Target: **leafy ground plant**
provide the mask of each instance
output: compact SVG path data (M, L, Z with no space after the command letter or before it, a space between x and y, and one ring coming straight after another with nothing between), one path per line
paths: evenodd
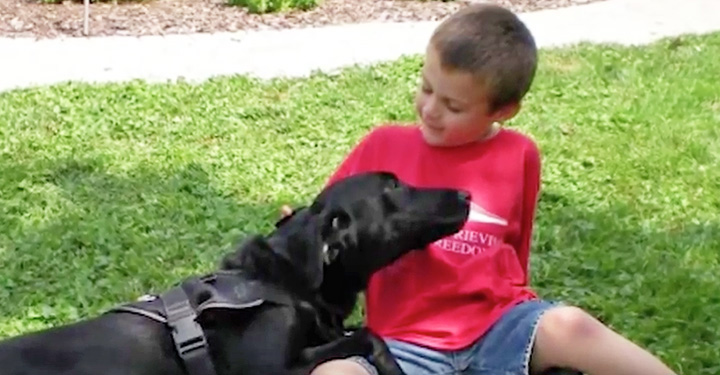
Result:
M282 11L290 9L308 10L318 5L321 0L228 0L231 5L246 7L250 13L266 13Z
M8 336L100 313L111 306L149 292L162 290L187 274L209 270L237 239L250 232L269 230L281 204L306 204L352 145L377 122L413 120L412 100L422 60L414 57L372 67L347 69L335 76L318 74L306 79L259 81L242 77L215 79L201 85L132 83L99 85L69 84L0 94L0 292L0 335ZM716 347L720 339L720 299L718 295L720 267L720 93L717 88L717 73L720 69L720 34L666 40L646 47L583 46L543 51L537 80L520 116L507 125L533 135L543 152L543 180L532 259L532 282L541 295L582 306L616 329L660 356L682 374L720 374Z

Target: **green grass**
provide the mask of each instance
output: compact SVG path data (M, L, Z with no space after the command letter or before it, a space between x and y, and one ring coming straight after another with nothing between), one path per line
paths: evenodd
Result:
M307 202L354 143L375 124L387 120L412 121L412 101L421 60L415 57L370 68L347 69L337 76L316 75L308 79L260 81L239 77L216 79L201 85L132 83L100 85L69 84L0 94L0 279L0 336L8 336L89 316L149 291L161 291L187 274L209 270L243 233L269 230L281 204ZM532 258L533 282L540 294L582 306L628 337L655 352L682 374L718 374L717 345L720 340L720 265L720 93L716 77L720 67L720 34L667 40L644 48L585 46L543 52L537 80L520 116L509 125L535 136L543 153L543 185Z

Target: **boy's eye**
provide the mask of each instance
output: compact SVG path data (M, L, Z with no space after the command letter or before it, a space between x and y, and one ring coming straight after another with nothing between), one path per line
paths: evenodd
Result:
M446 106L449 111L453 113L458 113L462 111L462 109L454 105L450 105L450 104Z

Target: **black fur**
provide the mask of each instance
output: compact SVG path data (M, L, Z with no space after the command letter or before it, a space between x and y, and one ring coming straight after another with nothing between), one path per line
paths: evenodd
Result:
M278 225L275 231L268 236L251 236L221 262L221 269L242 270L244 275L275 285L297 297L293 306L266 304L243 310L213 310L198 319L205 332L217 375L306 375L318 364L330 359L375 352L382 365L380 371L398 371L382 342L364 328L350 336L329 340L320 333L318 318L330 324L333 318L346 318L371 274L406 253L459 230L467 217L468 209L467 195L453 190L414 189L401 183L390 173L371 173L345 179L324 190L309 207L301 209ZM27 334L0 342L0 375L97 375L119 375L184 374L183 364L175 351L167 326L147 318L127 313L111 313L63 326ZM203 297L191 294L190 299L196 301Z

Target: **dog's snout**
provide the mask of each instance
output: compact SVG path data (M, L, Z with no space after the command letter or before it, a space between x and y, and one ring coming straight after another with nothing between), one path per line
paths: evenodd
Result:
M464 191L459 191L458 193L458 197L461 202L465 203L469 202L471 197L469 193Z

